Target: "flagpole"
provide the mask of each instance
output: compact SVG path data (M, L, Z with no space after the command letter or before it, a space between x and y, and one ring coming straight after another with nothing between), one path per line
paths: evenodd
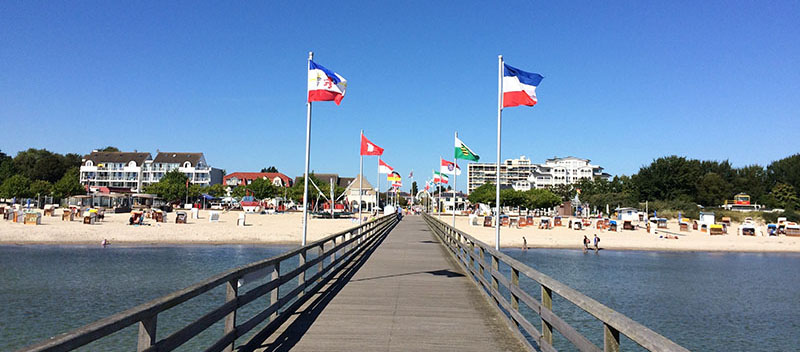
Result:
M503 59L502 55L498 55L498 104L497 127L497 150L496 173L496 233L495 246L496 250L500 250L500 227L501 223L500 216L501 212L500 195L500 186L501 142L501 122L503 102L502 80L503 78Z
M457 205L456 198L457 177L458 171L458 166L457 161L458 159L454 157L454 162L455 166L454 171L453 194L453 204L452 225L455 229L456 206ZM457 131L453 133L455 133L455 137L457 140Z
M302 230L302 241L301 245L305 246L307 241L308 213L308 194L309 172L310 147L311 127L311 118L312 104L309 100L307 103L307 120L305 154L304 179L303 211ZM307 70L310 68L310 62L313 58L313 52L309 52Z
M381 155L378 155L378 163L377 182L376 202L376 206L379 210L380 206L380 182L381 184L380 177L380 171ZM377 213L377 208L376 211Z
M362 191L363 169L363 156L361 152L359 152L360 156L360 160L359 179L359 225L361 225L363 220L362 215L362 197L363 191ZM361 131L361 138L359 139L360 143L363 139L363 128Z

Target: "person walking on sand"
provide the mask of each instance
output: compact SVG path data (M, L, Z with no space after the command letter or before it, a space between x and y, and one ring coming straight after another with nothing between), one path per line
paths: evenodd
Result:
M526 250L528 249L527 242L526 238L523 235L522 240L523 238L523 243L522 250Z
M600 240L596 233L594 236L593 242L594 241L595 252L597 252L599 249L599 244Z
M584 235L583 242L583 250L585 254L588 250L588 248L590 241L586 235Z

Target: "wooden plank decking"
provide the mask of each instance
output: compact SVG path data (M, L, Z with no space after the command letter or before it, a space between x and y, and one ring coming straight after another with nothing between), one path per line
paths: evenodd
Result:
M301 351L422 351L426 350L491 351L517 351L525 349L501 319L497 312L458 267L442 245L438 242L420 217L412 216L405 218L363 261L355 263L352 270L344 270L302 308L282 329L260 344L260 351L296 350Z

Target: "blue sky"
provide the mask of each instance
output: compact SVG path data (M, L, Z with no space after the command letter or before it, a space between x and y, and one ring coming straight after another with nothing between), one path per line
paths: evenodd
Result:
M732 161L733 165L765 164L800 151L800 1L574 1L570 2L512 1L502 4L484 1L312 1L232 2L2 1L0 5L0 111L3 134L0 150L12 154L30 147L83 154L109 144L125 150L202 151L211 165L232 171L256 171L271 164L291 176L302 174L305 136L306 60L308 51L315 51L315 61L348 78L348 92L341 106L328 102L313 105L311 168L317 172L335 172L351 176L358 172L358 135L361 128L372 141L386 149L384 159L404 175L413 168L417 181L427 176L437 164L439 156L452 157L453 131L488 163L496 159L497 54L503 54L508 64L546 76L538 89L539 105L506 109L503 115L503 159L525 155L538 163L549 157L571 155L590 159L612 174L631 174L655 158L674 154L694 158ZM371 182L375 180L376 157L365 159L365 174Z

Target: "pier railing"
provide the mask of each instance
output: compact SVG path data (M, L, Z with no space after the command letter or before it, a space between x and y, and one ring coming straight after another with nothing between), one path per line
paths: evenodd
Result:
M264 339L276 331L311 295L322 287L328 278L358 255L375 244L392 229L398 221L397 215L387 215L364 224L332 235L282 254L216 275L191 286L87 325L67 333L56 336L35 345L24 348L20 351L69 351L103 338L138 323L137 351L172 351L224 319L224 330L219 332L221 336L203 350L208 351L232 351L237 340L268 319L269 323L250 339ZM222 286L226 289L225 300L202 316L163 338L157 338L156 333L159 314ZM243 322L237 320L237 311L246 305L264 296L269 298L269 306ZM281 274L281 264L290 262L297 267ZM267 281L244 292L243 288L265 280ZM306 277L306 272L317 270L310 277ZM315 258L307 260L309 254L316 254ZM281 290L289 290L286 294Z
M431 229L478 286L495 302L507 324L528 346L529 350L535 350L525 337L525 333L534 340L541 351L555 351L553 344L553 332L554 328L579 351L601 351L601 349L580 333L572 326L553 312L553 294L557 295L598 319L602 325L604 340L604 351L620 351L620 333L649 351L689 351L676 343L570 287L539 272L465 233L427 214L422 215ZM541 300L538 300L520 287L520 279L521 275L538 283L541 288ZM538 315L541 322L541 332L519 311L522 303ZM500 263L510 268L510 274L505 274L500 271Z

